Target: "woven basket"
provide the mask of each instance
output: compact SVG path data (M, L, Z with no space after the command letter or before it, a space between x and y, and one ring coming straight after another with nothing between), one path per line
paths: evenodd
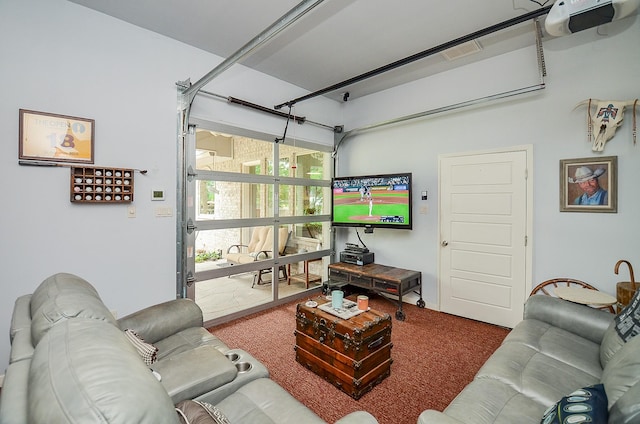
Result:
M619 313L623 308L629 304L635 293L640 287L640 284L635 283L634 277L633 268L629 262L625 260L619 260L615 266L614 272L618 275L619 266L623 263L627 264L629 268L630 277L631 281L618 282L616 286L617 303L616 305L617 313Z

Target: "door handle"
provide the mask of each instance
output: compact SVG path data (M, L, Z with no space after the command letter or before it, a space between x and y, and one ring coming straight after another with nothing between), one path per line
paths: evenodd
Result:
M448 246L448 241L444 240L441 242L441 246L444 247Z

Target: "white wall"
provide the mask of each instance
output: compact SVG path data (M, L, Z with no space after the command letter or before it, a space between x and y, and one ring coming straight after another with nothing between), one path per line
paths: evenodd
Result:
M17 297L32 292L43 279L57 272L69 272L79 275L95 285L104 302L121 316L151 304L176 297L176 219L154 217L154 208L161 205L176 208L176 180L177 82L189 78L194 83L219 63L222 59L63 0L1 0L0 5L0 79L3 84L0 118L2 141L0 145L0 176L4 206L0 226L0 239L2 272L0 308L0 375L8 363L9 347L8 331L14 302ZM65 168L18 166L18 112L20 108L95 119L95 165L100 166L127 167L149 170L147 176L135 174L135 196L136 218L127 218L127 205L72 204L69 200L69 170ZM206 90L269 106L307 93L300 89L236 65L207 86ZM194 115L281 136L285 121L218 101L205 112L203 106L213 101L197 98L194 103ZM297 108L296 114L335 126L336 115L331 115L330 101L320 99ZM297 138L328 144L333 144L333 132L306 125L296 127ZM165 189L165 202L150 202L150 190L156 188Z
M624 122L602 155L618 155L618 214L559 212L559 160L595 156L586 140L586 108L572 110L579 101L589 98L612 99L640 99L640 51L637 46L640 35L640 17L634 17L562 38L545 40L545 54L548 73L546 89L536 94L471 109L448 113L368 132L346 139L338 154L337 175L355 175L404 171L413 171L414 227L412 231L377 230L372 234L359 234L376 256L376 262L423 271L425 301L432 306L437 305L438 233L438 156L446 153L473 151L520 145L533 145L534 170L533 262L533 285L555 277L572 277L586 281L615 296L615 282L628 280L626 267L621 275L614 275L614 263L623 258L640 267L640 241L638 212L640 207L637 184L640 179L640 146L632 143L632 112L627 109ZM343 108L350 129L538 83L535 49L529 48L347 103ZM339 241L358 242L354 230L338 230ZM421 201L419 195L421 190L429 190L429 200ZM419 209L426 206L428 213L420 214Z
M154 218L156 203L148 199L152 187L166 190L165 206L175 207L176 163L176 82L190 77L194 82L213 68L221 59L63 0L0 0L0 77L4 85L0 105L1 150L0 171L4 207L0 227L1 279L0 321L0 370L7 365L9 352L8 331L14 299L33 290L45 277L60 271L76 273L95 285L107 305L121 316L148 305L175 297L175 218ZM622 257L637 263L639 250L637 214L640 204L634 182L640 181L639 147L631 144L630 114L604 154L619 156L619 212L615 214L558 213L558 160L567 158L592 156L586 137L584 112L571 110L578 101L589 97L626 99L639 97L640 53L636 46L640 33L637 16L599 30L610 35L600 36L593 30L545 43L549 86L541 95L433 118L363 134L347 141L340 153L339 174L412 170L415 178L414 191L429 190L429 201L416 200L415 207L428 206L426 215L416 214L413 232L382 230L363 236L379 262L421 270L425 276L425 299L430 304L436 303L437 235L437 160L438 154L528 144L534 144L534 281L562 275L583 279L612 294L618 277L613 274L613 265ZM135 183L137 218L127 218L126 205L85 205L69 203L69 173L68 169L18 166L18 109L22 108L96 119L96 165L148 169L147 176L136 174ZM503 68L482 64L348 103L339 108L328 100L316 99L300 103L295 114L330 125L345 123L349 128L477 97L483 89L501 91L501 81L507 90L536 79L524 62L536 64L531 53L518 52L496 60ZM204 89L268 106L305 94L302 90L236 65ZM194 103L194 116L281 136L285 121L199 96ZM306 124L295 128L297 138L331 145L333 134ZM480 83L461 82L477 73L484 78ZM354 233L343 234L354 242Z

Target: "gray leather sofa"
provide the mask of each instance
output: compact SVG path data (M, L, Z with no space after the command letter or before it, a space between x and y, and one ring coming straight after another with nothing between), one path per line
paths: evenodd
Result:
M608 424L640 423L640 337L633 337L625 343L616 332L613 314L545 295L535 295L528 299L525 306L524 320L515 327L479 371L472 382L455 398L443 412L426 410L419 416L418 424L498 423L511 424L540 423L546 409L577 389L602 383L607 396Z
M76 423L141 423L158 424L179 422L174 405L183 400L194 399L213 404L224 413L231 423L324 423L321 419L269 378L268 370L247 352L229 347L202 327L202 311L193 301L180 299L153 306L117 320L103 303L94 287L84 280L71 274L60 273L49 277L30 295L16 299L10 330L11 352L0 397L0 424ZM148 343L158 347L157 362L146 365L139 351L124 333L125 328L133 330ZM370 414L361 411L352 413L340 420L341 424L378 423ZM160 381L151 369L160 375Z

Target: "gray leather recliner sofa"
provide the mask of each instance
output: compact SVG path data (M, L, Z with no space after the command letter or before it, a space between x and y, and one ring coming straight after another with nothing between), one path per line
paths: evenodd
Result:
M608 424L640 423L640 337L633 337L625 343L616 332L614 318L610 313L545 295L534 295L528 299L525 305L524 320L516 326L478 372L474 379L442 412L427 409L419 416L418 424L457 424L464 423L483 424L540 423L547 408L578 389L603 383L608 403Z
M0 397L0 424L81 423L141 423L158 424L179 422L174 405L183 400L194 399L216 405L232 423L324 423L319 417L270 379L267 369L247 352L229 347L202 327L202 311L193 301L177 299L147 308L117 320L103 303L94 287L84 280L71 274L60 273L47 278L32 294L16 299L10 330L11 352ZM149 366L144 363L139 351L124 333L125 328L133 330L147 342L158 348L157 361ZM341 419L340 424L377 424L374 416L359 410ZM151 372L150 367L160 375L160 380Z

